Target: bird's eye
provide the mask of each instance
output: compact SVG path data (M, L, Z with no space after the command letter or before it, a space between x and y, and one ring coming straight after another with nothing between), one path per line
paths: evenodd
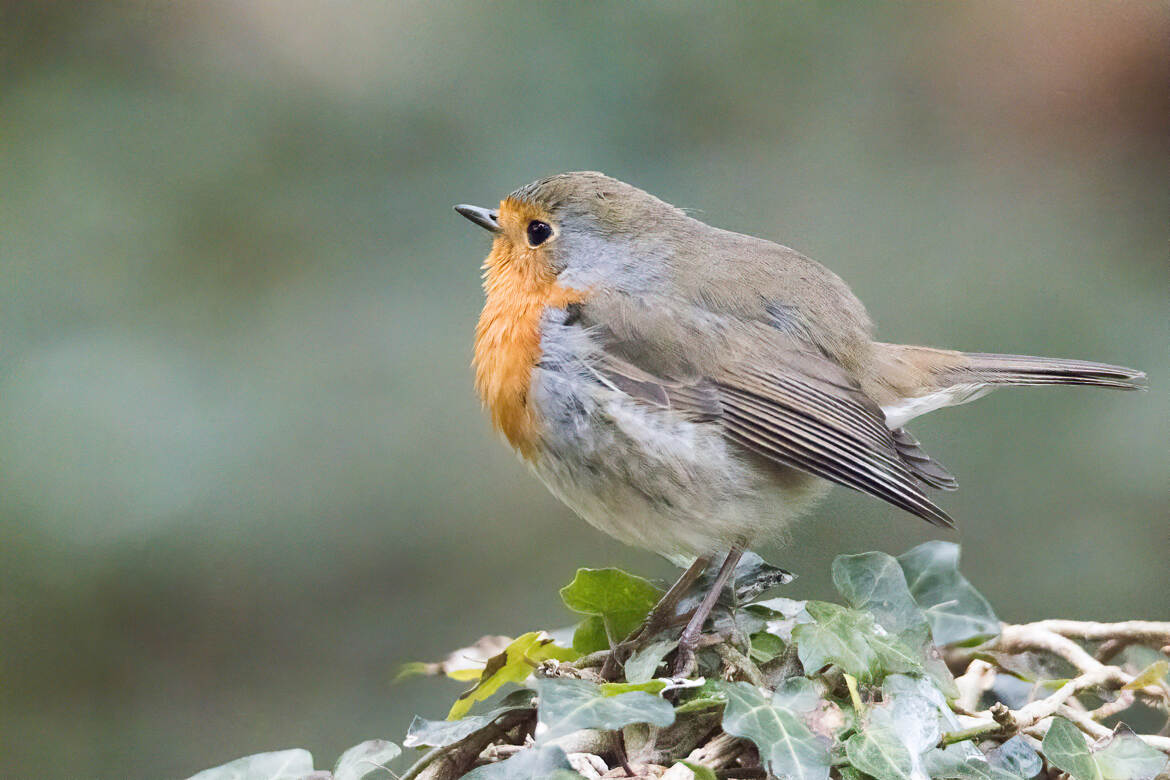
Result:
M551 226L544 222L537 220L533 220L527 225L526 232L529 244L534 247L538 246L545 242L553 233Z

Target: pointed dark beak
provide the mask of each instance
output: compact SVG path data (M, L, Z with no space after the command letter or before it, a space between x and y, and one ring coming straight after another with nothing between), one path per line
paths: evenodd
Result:
M497 221L498 214L495 211L475 206L464 204L454 206L454 210L469 220L493 233L498 233L501 229Z

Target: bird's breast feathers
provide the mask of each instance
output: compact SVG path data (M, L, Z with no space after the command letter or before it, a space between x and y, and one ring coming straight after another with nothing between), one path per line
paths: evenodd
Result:
M532 372L541 355L541 319L547 309L557 310L584 300L585 293L559 285L554 275L542 273L526 265L519 252L507 241L498 239L484 265L485 305L477 326L473 360L476 389L490 414L493 425L527 459L531 460L535 450L538 427L529 398Z

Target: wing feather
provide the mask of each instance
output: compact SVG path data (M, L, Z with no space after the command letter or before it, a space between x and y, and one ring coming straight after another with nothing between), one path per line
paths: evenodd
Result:
M846 381L833 381L834 372L843 373L836 365L813 365L807 374L798 370L814 359L804 355L790 365L767 370L750 366L730 368L713 377L679 380L655 376L604 350L598 357L597 370L617 389L647 404L682 412L693 419L717 422L730 440L772 461L813 474L889 502L938 526L954 526L950 517L923 494L919 482L946 489L954 478L928 458L906 434L902 444L885 426L880 407Z

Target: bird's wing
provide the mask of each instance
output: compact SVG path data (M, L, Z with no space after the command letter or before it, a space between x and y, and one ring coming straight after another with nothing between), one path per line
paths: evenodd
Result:
M614 386L640 401L720 424L723 434L744 448L780 464L798 469L877 497L940 526L953 526L953 520L922 493L917 480L931 483L903 458L896 436L886 428L881 409L859 390L842 367L826 357L798 349L772 349L767 362L708 362L706 374L682 380L661 377L638 366L628 358L603 348L596 366Z

